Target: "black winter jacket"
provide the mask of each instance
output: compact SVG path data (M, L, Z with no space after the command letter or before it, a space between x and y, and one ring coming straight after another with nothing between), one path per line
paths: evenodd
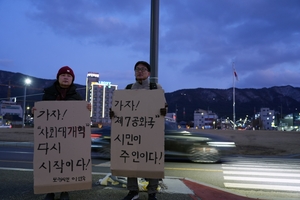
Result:
M57 88L58 87L58 82L56 81L53 85L49 87L44 89L44 94L42 98L42 100L56 100L58 95L59 95L59 92ZM66 94L66 98L62 100L83 100L79 93L77 93L76 88L76 87L73 83L68 90Z

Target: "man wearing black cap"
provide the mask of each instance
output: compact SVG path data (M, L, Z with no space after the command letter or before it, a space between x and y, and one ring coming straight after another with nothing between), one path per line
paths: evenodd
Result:
M139 61L135 64L134 69L136 82L132 84L127 85L126 89L162 89L161 85L157 83L154 84L149 82L148 78L150 77L151 68L149 64L147 62L143 61ZM133 177L128 177L127 180L127 188L129 192L127 196L122 199L125 200L131 200L138 199L139 197L139 189L138 185L137 178ZM149 182L147 186L148 196L148 200L157 200L156 196L158 185L159 180L157 179L145 179ZM160 110L160 114L165 117L167 110L166 108L162 108ZM114 113L112 110L110 113L110 118L114 117Z

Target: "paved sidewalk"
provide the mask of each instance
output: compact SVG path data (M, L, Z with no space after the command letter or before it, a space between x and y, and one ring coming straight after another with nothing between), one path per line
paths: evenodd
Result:
M199 199L204 200L202 199L213 200L217 199L228 200L249 200L252 198L249 198L237 195L231 193L216 187L212 186L205 185L202 183L197 182L190 179L183 178L177 177L165 177L159 184L161 189L158 194L162 196L181 194L186 194L189 198L187 199L193 199L197 200ZM122 187L122 184L117 184L123 181L118 182L116 177L112 178L111 174L105 174L107 175L99 180L99 185L103 185L114 188L114 186L118 186ZM140 184L140 188L146 188L141 185ZM138 183L145 183L146 182L140 181ZM165 198L160 198L163 199Z
M242 197L213 187L210 187L192 180L176 178L170 178L172 177L163 179L163 183L167 186L157 194L158 200L251 200L251 198ZM0 200L42 200L45 196L45 194L34 194L33 189L33 170L16 170L0 168L0 174L1 180L6 184L1 184L0 193ZM114 200L121 200L128 193L127 189L119 186L105 186L97 184L98 180L105 177L104 175L94 174L93 175L92 189L88 190L74 191L69 192L70 198L72 200L105 200L109 199ZM139 200L147 200L147 192L140 192L140 196ZM59 200L59 193L56 193L56 197L55 200Z

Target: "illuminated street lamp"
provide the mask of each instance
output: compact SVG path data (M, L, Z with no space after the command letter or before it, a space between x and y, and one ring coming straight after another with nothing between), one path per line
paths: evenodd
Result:
M31 79L27 78L25 80L24 94L24 98L23 113L23 125L22 126L24 129L25 125L25 118L26 116L25 117L26 111L26 107L25 109L26 103L26 93L27 85L30 85L31 83Z

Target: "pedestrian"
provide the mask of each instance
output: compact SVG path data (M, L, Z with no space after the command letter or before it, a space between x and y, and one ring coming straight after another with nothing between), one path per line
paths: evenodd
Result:
M151 69L150 65L147 62L143 61L139 61L135 64L134 69L136 82L128 85L127 84L126 89L162 89L161 85L157 83L150 83L149 80ZM138 182L136 177L127 177L127 188L129 192L126 197L123 198L123 200L134 200L139 198L139 191ZM157 200L156 196L159 180L160 179L153 179L147 178L145 179L149 182L147 186L148 198L148 200ZM167 105L166 103L166 107L160 109L160 113L162 116L166 116L167 110ZM111 109L110 112L110 118L114 118L114 113Z
M64 66L59 69L59 70L56 77L56 81L49 87L44 89L44 93L42 99L44 101L55 101L59 100L63 101L70 100L83 100L83 99L80 94L76 91L76 87L73 83L75 78L75 75L72 69L68 66ZM69 196L68 192L62 191L60 195L60 200L69 200ZM54 200L55 198L55 194L53 193L49 193L45 196L44 200ZM87 104L87 108L90 112L91 110L91 104L89 103ZM36 108L33 108L33 113L35 109Z

